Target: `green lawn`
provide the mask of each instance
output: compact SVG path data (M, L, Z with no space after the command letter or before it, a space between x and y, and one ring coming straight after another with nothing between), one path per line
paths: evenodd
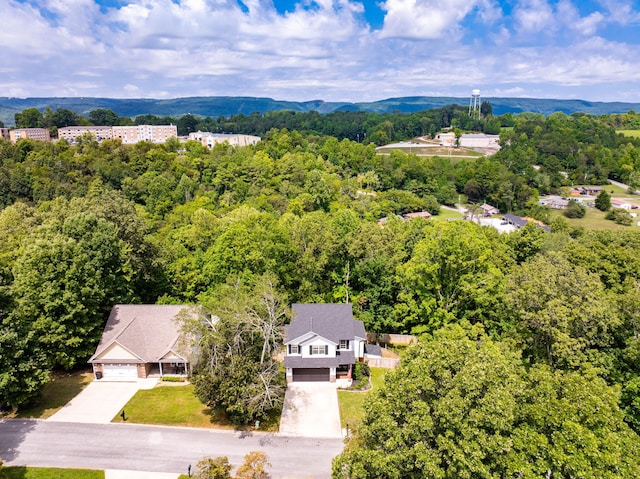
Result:
M168 386L160 385L152 389L146 390L139 390L124 407L127 422L149 424L157 424L175 426L228 428L233 429L232 424L221 415L212 414L211 409L201 403L194 393L194 387L190 385ZM112 422L122 422L122 418L118 415L113 418Z
M73 469L53 468L29 467L13 466L11 467L4 467L0 473L0 479L105 479L105 472L101 470Z
M24 418L36 418L45 419L51 416L60 409L83 389L92 381L93 377L92 372L84 370L85 371L67 372L53 372L51 376L51 380L45 385L41 396L31 404L20 408L17 413L12 415L13 417Z
M616 130L617 133L620 133L624 135L625 136L637 138L640 138L640 130Z
M371 381L374 389L364 392L339 390L338 394L341 422L343 428L349 427L350 430L356 430L364 415L364 404L368 395L377 387L383 384L384 376L389 369L377 368L371 368Z
M195 395L193 385L161 385L149 390L139 390L128 403L124 406L127 422L136 423L207 428L234 429L234 426L224 413L212 411L209 407L203 405ZM264 431L278 431L281 411L276 411L266 420L261 422L259 430ZM113 418L111 422L122 422L122 418L118 415Z
M585 217L583 218L571 219L564 216L561 211L555 210L551 211L551 214L557 216L561 216L566 219L571 226L576 227L581 227L587 230L601 229L605 230L620 231L630 229L637 229L636 222L640 221L640 217L634 219L632 226L625 226L617 224L613 221L604 219L606 213L594 208L587 208Z
M428 221L447 221L450 219L463 219L464 215L460 212L447 209L441 208L438 215L433 215Z

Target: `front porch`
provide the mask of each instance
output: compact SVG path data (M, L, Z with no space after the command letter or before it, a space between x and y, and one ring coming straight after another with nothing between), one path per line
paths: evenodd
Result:
M183 362L162 362L150 363L147 377L179 376L184 377L190 373L189 363L185 361Z

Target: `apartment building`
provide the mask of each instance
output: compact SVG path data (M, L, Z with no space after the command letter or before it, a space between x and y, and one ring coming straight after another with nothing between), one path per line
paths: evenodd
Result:
M88 133L92 135L98 142L112 138L112 126L70 126L68 127L63 127L58 129L58 138L67 140L71 144L75 143L77 138Z
M188 139L201 142L206 147L211 148L216 144L226 142L233 146L243 146L254 145L261 141L261 138L257 136L238 134L216 134L208 132L203 132L199 131L190 133Z
M155 143L164 143L170 138L177 137L177 125L137 125L135 126L112 126L112 138L121 140L123 144L134 144L143 141L149 141Z
M0 127L0 138L7 140L10 140L9 130L11 129L2 127L1 129Z
M11 142L15 144L21 139L29 139L43 141L50 141L50 137L49 130L45 128L18 128L9 130L9 138Z

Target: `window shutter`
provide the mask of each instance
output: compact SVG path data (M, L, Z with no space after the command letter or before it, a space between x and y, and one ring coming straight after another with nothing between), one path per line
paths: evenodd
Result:
M312 355L313 355L313 346L309 346L309 354Z
M324 345L324 354L327 355L328 353L328 345Z

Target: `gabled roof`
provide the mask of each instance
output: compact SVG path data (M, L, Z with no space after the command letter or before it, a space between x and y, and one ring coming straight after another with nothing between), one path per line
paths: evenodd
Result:
M363 323L353 319L352 304L292 304L293 317L292 322L285 328L285 344L310 332L314 333L337 344L341 339L351 339L356 338L367 339Z
M180 351L180 326L175 319L183 310L190 310L193 306L185 305L114 305L108 319L100 342L94 355L90 358L89 362L96 362L114 343L118 344L139 358L143 362L157 362L171 350L182 357L187 357L186 353Z

